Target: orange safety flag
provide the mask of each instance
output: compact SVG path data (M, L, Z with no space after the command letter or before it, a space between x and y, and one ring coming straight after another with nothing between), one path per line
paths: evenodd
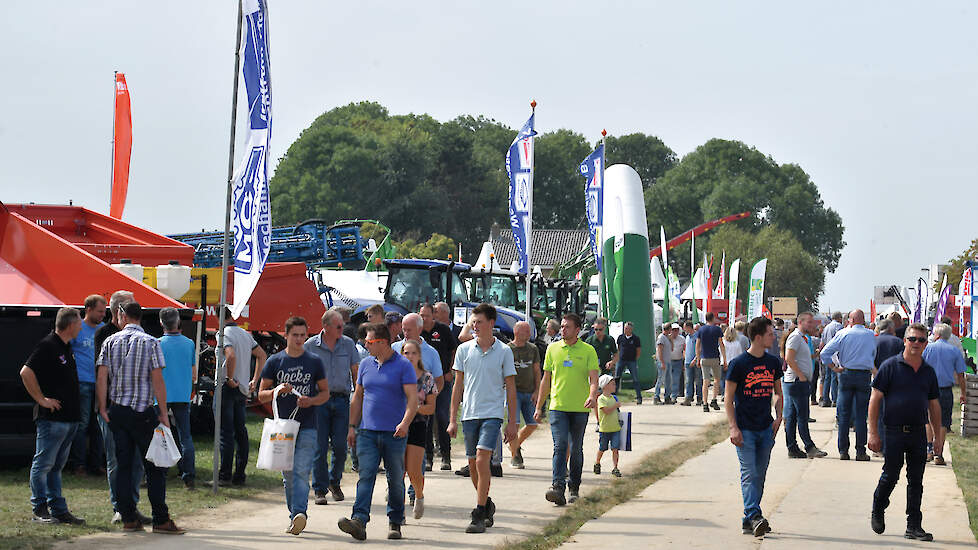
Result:
M114 134L113 138L114 148L112 173L113 177L110 204L110 216L121 220L126 200L129 176L129 168L132 144L132 129L129 90L123 73L115 73L115 109Z

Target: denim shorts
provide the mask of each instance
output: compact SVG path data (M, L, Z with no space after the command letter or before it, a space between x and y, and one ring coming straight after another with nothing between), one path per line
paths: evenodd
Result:
M473 459L476 458L478 448L492 452L496 447L500 435L500 431L502 424L502 419L496 418L490 418L486 419L462 420L462 427L464 438L467 458Z
M614 450L620 450L620 442L621 430L613 432L601 432L599 435L599 451L606 451L610 448Z
M532 393L517 392L518 410L518 414L522 414L525 425L538 425L534 418L536 406L532 398Z

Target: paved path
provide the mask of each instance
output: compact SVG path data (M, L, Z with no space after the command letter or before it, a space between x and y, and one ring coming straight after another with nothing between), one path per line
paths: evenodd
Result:
M924 477L923 524L935 537L935 543L904 540L906 493L905 476L893 492L887 515L887 531L882 535L875 535L869 524L872 496L881 471L882 459L874 458L871 462L839 461L833 423L834 409L817 408L813 411L818 422L811 424L816 444L828 452L829 457L813 460L787 459L783 430L778 436L770 465L762 507L774 530L762 539L740 534L742 503L739 482L739 466L734 447L723 441L706 453L688 461L668 477L646 488L636 499L616 507L597 519L586 523L562 548L637 547L654 546L658 548L789 549L799 548L838 549L919 547L948 549L976 547L975 538L969 528L967 511L951 467L927 466Z
M526 470L511 470L507 449L503 478L493 478L491 495L497 504L496 525L485 534L473 535L463 533L476 497L470 480L447 472L436 471L427 473L425 518L415 521L411 515L402 530L404 538L397 546L444 548L491 548L509 539L519 539L538 532L545 523L557 517L562 510L545 501L544 494L550 483L552 439L545 425L523 445ZM173 510L177 522L190 530L185 536L171 537L161 535L113 533L89 536L64 543L59 547L72 550L121 548L138 544L142 550L259 548L270 549L308 547L311 541L331 545L356 543L349 536L338 530L336 523L341 516L350 516L355 492L356 474L347 474L342 483L347 498L342 502L317 507L310 501L308 527L299 538L284 534L288 517L282 492L270 492L257 501L240 501L188 518ZM653 406L649 403L624 408L634 412L634 451L621 454L621 469L625 472L647 454L699 433L710 423L723 419L721 413L706 414L694 407ZM375 490L371 521L368 525L368 540L362 546L390 548L385 511L386 481L379 479ZM599 478L590 472L598 442L593 417L585 439L585 468L582 493L597 489L612 478L607 472ZM463 464L459 445L454 449L453 464L457 467ZM605 472L612 470L609 452L604 460ZM171 485L171 491L184 490Z

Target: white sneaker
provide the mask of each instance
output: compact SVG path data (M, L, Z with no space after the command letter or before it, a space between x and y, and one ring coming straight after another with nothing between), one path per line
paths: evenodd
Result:
M112 515L111 523L114 524L121 523L122 521L122 517L120 512L115 512L113 516Z
M414 519L422 519L424 512L424 498L416 498L414 505Z
M307 519L306 514L302 513L298 513L292 520L288 533L294 535L299 535L304 529L306 525Z

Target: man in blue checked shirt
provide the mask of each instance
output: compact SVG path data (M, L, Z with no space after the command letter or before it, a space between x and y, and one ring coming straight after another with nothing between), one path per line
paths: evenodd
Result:
M934 433L933 446L934 464L939 465L946 465L942 455L947 432L951 426L951 417L954 406L953 399L953 386L956 381L961 389L960 403L965 403L966 399L965 378L966 367L961 351L948 341L953 332L948 324L938 323L934 328L934 332L938 339L934 342L927 345L922 354L923 360L936 370L939 389L939 402L941 409L941 428Z
M861 309L851 311L849 318L850 326L838 332L832 340L823 348L820 357L824 365L830 365L833 371L839 375L839 389L837 406L838 430L838 447L841 460L849 460L849 425L854 424L856 436L856 461L869 461L871 457L866 453L867 435L867 420L871 378L875 373L876 340L874 332L865 327L865 314ZM833 356L838 353L839 364L833 363Z

